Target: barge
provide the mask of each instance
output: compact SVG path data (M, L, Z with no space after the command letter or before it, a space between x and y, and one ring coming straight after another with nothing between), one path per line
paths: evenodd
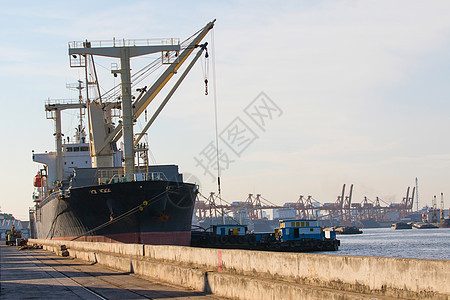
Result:
M439 227L430 223L414 223L412 226L412 228L417 229L432 229L439 228Z
M361 234L364 232L358 228L354 226L347 226L345 227L338 227L335 229L337 234Z
M412 223L398 222L392 224L391 229L395 230L408 229L412 229L413 225Z
M262 250L265 251L298 252L331 251L337 251L340 245L340 241L336 239L336 232L333 230L329 231L325 231L319 226L317 220L301 219L291 219L287 220L280 220L280 226L272 232L262 233L249 233L246 225L214 225L207 229L199 228L192 231L191 242L191 246L196 247L231 249Z

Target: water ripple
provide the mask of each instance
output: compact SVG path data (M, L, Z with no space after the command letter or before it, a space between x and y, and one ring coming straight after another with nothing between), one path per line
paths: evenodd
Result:
M338 235L338 238L341 242L340 250L335 252L326 252L326 254L343 255L366 256L393 257L446 260L450 259L450 228L428 229L393 230L389 228L377 228L373 229L363 229L363 234L355 235Z

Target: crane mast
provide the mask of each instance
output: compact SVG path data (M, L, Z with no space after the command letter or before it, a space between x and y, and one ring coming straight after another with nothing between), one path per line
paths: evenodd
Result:
M416 211L419 211L419 202L418 187L418 179L416 176L415 180L416 186Z
M436 223L437 221L437 209L436 196L434 196L432 202L432 223Z

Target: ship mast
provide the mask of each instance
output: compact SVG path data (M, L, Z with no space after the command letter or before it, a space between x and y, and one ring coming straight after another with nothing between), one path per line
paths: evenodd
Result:
M85 143L85 136L86 138L85 128L83 124L83 118L85 114L84 112L85 108L80 106L79 111L79 123L76 129L76 132L74 136L75 140L75 143ZM83 81L79 80L77 84L66 84L66 87L70 89L74 89L78 90L79 96L78 94L79 103L82 104L84 103L82 94L82 90L85 88L83 84Z
M82 109L86 107L84 103L80 102L81 103L61 103L59 102L53 103L49 103L45 105L46 114L48 119L53 119L55 122L55 130L56 154L56 174L57 174L56 178L59 182L63 180L63 166L62 143L61 117L61 110L72 109Z

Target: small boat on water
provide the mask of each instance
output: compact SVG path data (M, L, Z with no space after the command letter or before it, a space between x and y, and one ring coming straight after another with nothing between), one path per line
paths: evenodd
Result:
M411 222L407 223L403 222L397 222L392 224L391 229L397 230L402 229L412 229L413 225Z
M338 227L335 229L337 234L362 234L363 232L358 228L354 226L348 226L344 227Z
M415 229L430 229L439 228L439 227L430 223L415 223L411 226Z

